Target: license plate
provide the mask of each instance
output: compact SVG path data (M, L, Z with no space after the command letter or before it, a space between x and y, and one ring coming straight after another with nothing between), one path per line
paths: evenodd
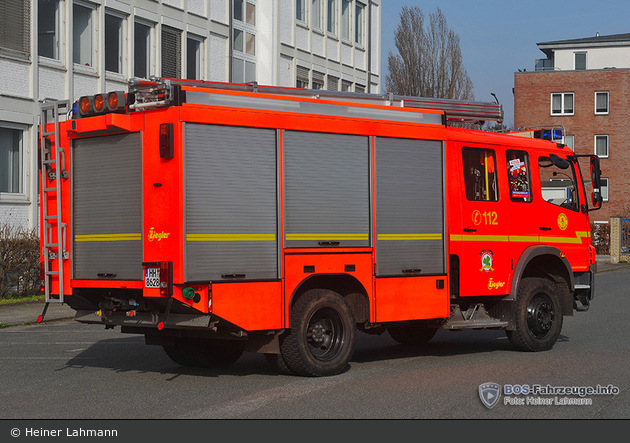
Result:
M160 288L160 268L145 268L145 288Z

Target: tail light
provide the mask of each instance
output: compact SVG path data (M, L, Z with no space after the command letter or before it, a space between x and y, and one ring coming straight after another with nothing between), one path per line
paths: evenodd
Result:
M167 296L173 296L173 261L161 261L160 264L160 295Z
M40 264L40 292L45 292L45 283L46 283L45 279L46 279L44 262L42 261Z
M173 123L162 123L160 125L159 142L160 158L165 159L172 159L174 156L174 134Z

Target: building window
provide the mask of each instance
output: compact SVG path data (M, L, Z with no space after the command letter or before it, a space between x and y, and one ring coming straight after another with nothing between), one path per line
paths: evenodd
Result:
M325 75L322 73L313 70L312 75L312 89L324 89L324 83Z
M600 189L602 197L604 202L608 202L609 200L609 179L607 178L601 178L601 187Z
M327 82L327 90L334 91L338 91L339 89L339 78L334 76L328 75Z
M347 80L342 80L342 85L341 90L344 92L350 92L352 89L352 82L346 81Z
M351 0L342 0L341 5L341 36L343 39L350 40L350 16L351 10L350 12Z
M241 52L249 55L256 56L256 44L255 35L245 31L238 29L234 29L233 40L233 50Z
M309 80L310 74L309 69L305 68L301 66L297 66L296 73L296 86L297 88L301 88L308 89L309 85Z
M123 18L112 14L105 14L105 69L108 71L123 74L123 41L125 40L123 37Z
M73 5L73 63L86 66L93 66L92 57L92 48L93 34L92 17L94 12L93 8L75 3Z
M608 114L609 110L609 92L595 92L595 114Z
M296 0L296 19L299 21L306 23L306 0Z
M238 0L234 0L235 9L234 7L232 42L233 55L232 58L232 81L238 83L247 83L257 81L256 66L256 21L256 3L252 1Z
M579 53L574 53L575 59L575 70L586 70L586 52L577 52Z
M31 30L30 25L30 0L13 0L11 1L4 1L0 2L0 49L6 49L10 52L23 57L30 57L30 34Z
M186 62L187 70L187 79L194 80L201 80L202 75L202 42L199 38L188 36L187 41L187 58Z
M551 113L554 115L573 115L574 111L574 93L553 93L551 96Z
M150 65L151 67L151 34L152 26L143 23L135 22L134 27L134 76L140 78L148 78L151 74Z
M23 193L23 161L22 148L23 130L5 127L0 127L0 193Z
M59 0L38 0L38 55L44 57L55 59L59 59L59 17L60 13L59 8Z
M573 151L575 151L575 148L574 135L565 135L564 138L564 144L568 147Z
M603 158L608 158L609 154L609 139L608 135L595 135L595 153L598 157Z
M252 3L241 0L234 0L233 18L241 22L254 26L256 25L256 5Z
M321 4L322 0L312 0L311 7L311 24L313 28L321 30L322 28L322 8Z
M360 93L365 93L365 86L363 85L355 84L355 92Z
M361 4L362 3L357 2L355 8L355 42L359 45L364 45L364 40L365 18L365 5Z
M335 36L337 33L337 13L336 0L327 0L327 31Z
M181 48L181 31L167 26L162 25L162 42L161 46L162 56L162 76L169 78L181 78L181 66L182 62L181 57L182 53Z

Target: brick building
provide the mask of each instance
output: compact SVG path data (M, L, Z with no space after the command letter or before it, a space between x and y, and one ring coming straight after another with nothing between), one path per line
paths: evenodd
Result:
M268 85L380 93L380 28L381 0L2 0L0 4L0 222L30 228L37 226L38 206L37 130L39 119L39 102L45 99L77 99L81 96L115 90L126 90L128 79L158 76L230 82L256 82Z
M515 73L514 88L514 119L516 127L548 126L555 125L563 127L566 135L565 143L578 154L596 154L600 157L603 180L603 194L605 202L602 210L591 213L591 222L608 222L611 216L630 216L630 199L628 191L630 184L630 87L630 34L623 34L543 43L538 43L539 48L547 55L546 59L536 60L536 71ZM584 173L589 170L583 166Z

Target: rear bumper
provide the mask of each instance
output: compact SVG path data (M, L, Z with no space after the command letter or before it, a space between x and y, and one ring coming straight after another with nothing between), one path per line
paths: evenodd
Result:
M136 312L132 317L126 313L130 311L110 312L99 316L95 311L82 310L78 310L75 316L75 320L82 323L93 324L99 324L112 327L117 326L125 326L137 328L156 329L161 325L161 329L189 329L208 330L214 326L211 315L207 314L186 314L172 313L168 314L162 313Z

